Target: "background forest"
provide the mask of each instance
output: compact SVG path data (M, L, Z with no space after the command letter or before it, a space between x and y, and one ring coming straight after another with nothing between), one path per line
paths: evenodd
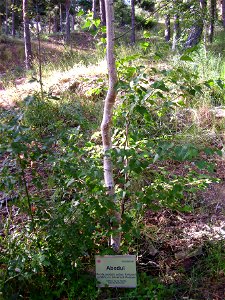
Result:
M114 1L114 49L117 79L114 88L116 99L113 112L111 133L112 145L105 153L102 148L101 125L110 76L106 60L106 46L110 38L106 34L106 7L111 0L68 0L62 1L0 0L0 252L0 300L17 299L60 299L146 299L225 300L225 294L225 153L225 0L192 0L154 1L148 0ZM95 255L132 254L137 256L138 285L136 289L96 288L95 269ZM113 170L113 191L112 196L104 180L103 158L109 160ZM109 238L121 235L119 250L109 246Z

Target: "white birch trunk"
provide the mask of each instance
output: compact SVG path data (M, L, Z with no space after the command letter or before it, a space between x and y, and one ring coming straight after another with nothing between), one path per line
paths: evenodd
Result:
M114 49L114 17L113 0L105 0L106 19L107 47L107 62L108 70L109 86L107 95L105 100L103 117L101 126L103 149L104 157L103 161L104 171L104 177L105 185L107 189L107 193L109 197L109 201L113 201L116 202L115 193L115 189L113 175L113 167L111 159L107 152L112 148L111 135L111 125L112 121L113 109L116 97L117 92L115 86L117 82L117 75L115 62ZM110 244L116 253L120 248L121 235L118 233L111 235ZM116 224L112 224L112 230L117 230L121 222L121 215L118 211L113 211L113 217L117 220Z

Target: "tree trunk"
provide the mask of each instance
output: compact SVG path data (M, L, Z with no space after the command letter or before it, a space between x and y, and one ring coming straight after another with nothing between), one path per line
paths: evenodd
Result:
M96 19L97 17L97 0L92 0L92 7L93 19Z
M63 27L62 14L62 5L60 2L60 30L61 34L63 31Z
M176 15L174 15L174 23L173 38L172 50L175 51L177 46L178 41L180 37L180 22L179 17L176 13Z
M12 29L11 33L14 38L16 33L15 30L15 0L12 0L11 4L12 6Z
M50 12L48 19L48 34L52 33L51 32L52 22L52 17Z
M104 173L104 177L105 185L107 189L107 194L109 198L109 201L114 201L116 205L114 180L113 175L113 167L111 158L108 152L112 149L111 134L111 127L113 112L114 105L117 93L116 91L117 75L115 62L114 47L114 17L113 0L105 0L106 15L107 49L107 59L109 87L108 90L104 105L104 109L102 122L101 127L102 138L104 158L103 161ZM120 248L120 244L121 236L119 233L116 233L111 236L110 243L114 251L118 252ZM112 231L116 231L121 223L121 216L120 212L113 210L113 218L116 219L116 222L113 221L112 227Z
M8 35L9 33L9 31L8 20L9 22L8 17L8 0L5 0L5 34Z
M75 20L76 12L76 0L71 0L71 4L73 8L73 12L71 16L71 26L73 33L75 30L75 26L76 18Z
M28 8L28 0L23 0L23 21L24 35L25 53L25 63L26 69L30 69L32 66L32 57L31 42L29 25Z
M106 25L106 17L105 6L105 2L104 0L100 0L100 11L101 25L104 26Z
M166 42L169 42L171 37L171 31L170 20L170 16L168 13L165 17L165 38Z
M131 30L132 28L131 35L131 43L133 43L134 45L135 41L135 0L131 0Z
M221 8L222 18L223 26L225 29L225 0L221 0Z
M58 20L59 22L58 16L58 12L56 11L54 12L53 23L53 33L57 33L59 31L59 27Z
M211 0L210 3L210 17L209 34L209 42L211 43L213 42L214 32L215 23L216 9L216 0Z
M71 26L73 33L75 29L75 15L73 15L75 14L71 15Z
M184 46L184 48L187 48L192 47L198 44L201 38L203 31L205 19L206 9L207 4L206 0L200 0L200 5L201 15L192 27L190 31L190 33L186 42Z
M65 42L67 45L70 44L70 0L66 0L66 27Z

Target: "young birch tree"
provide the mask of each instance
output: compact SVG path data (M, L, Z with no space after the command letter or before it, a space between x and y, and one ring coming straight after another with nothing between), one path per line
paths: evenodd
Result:
M113 0L105 0L106 20L107 47L107 55L108 77L109 85L107 94L104 105L104 109L102 122L101 127L103 148L103 152L104 158L103 157L104 177L105 185L107 189L107 196L109 197L109 201L114 201L116 204L115 189L113 174L113 167L111 158L109 152L112 148L111 133L111 126L112 122L113 110L116 98L117 92L116 93L117 74L115 62L114 47L114 15ZM121 235L118 233L116 233L111 236L110 240L110 244L115 252L119 252L120 246ZM112 219L116 220L112 225L112 231L116 232L121 222L121 216L120 212L114 210L112 213L113 214Z

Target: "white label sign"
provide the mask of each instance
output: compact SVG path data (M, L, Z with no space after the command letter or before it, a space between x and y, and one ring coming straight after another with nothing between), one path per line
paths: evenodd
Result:
M107 255L105 256L95 256L96 270L97 287L104 287L108 286L109 287L134 288L137 286L136 265L136 255Z

